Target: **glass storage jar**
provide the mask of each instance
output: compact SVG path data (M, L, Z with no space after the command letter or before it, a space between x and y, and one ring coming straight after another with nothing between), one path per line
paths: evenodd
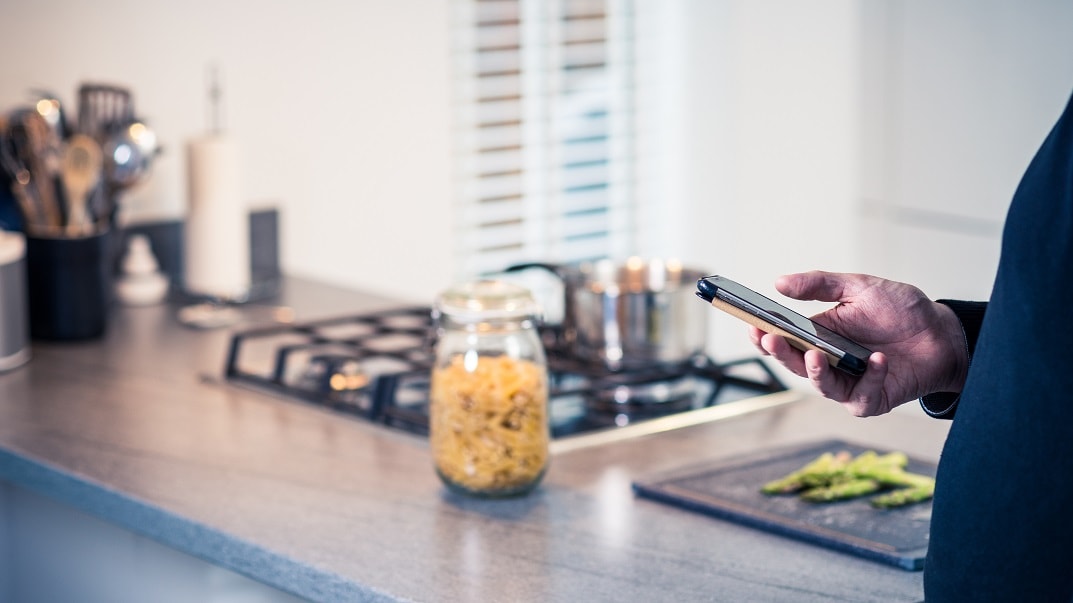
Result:
M505 497L525 494L537 485L545 473L548 462L549 427L547 410L548 384L545 353L536 328L538 308L529 290L506 281L482 280L453 287L439 296L433 310L438 323L435 363L432 370L430 392L430 445L436 471L450 490L483 497Z

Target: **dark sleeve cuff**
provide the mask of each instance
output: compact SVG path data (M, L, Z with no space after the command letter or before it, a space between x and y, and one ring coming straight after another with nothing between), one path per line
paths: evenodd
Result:
M936 301L951 308L960 321L965 337L967 357L970 366L987 306L987 302L975 302L940 299ZM938 392L921 397L920 404L925 413L936 418L953 419L961 394L950 392Z
M939 299L935 301L951 308L959 320L965 333L970 363L973 356L987 307L987 302L975 302Z
M960 394L949 392L941 392L920 397L921 406L925 413L935 418L946 419L952 419L956 410L958 402L960 398Z

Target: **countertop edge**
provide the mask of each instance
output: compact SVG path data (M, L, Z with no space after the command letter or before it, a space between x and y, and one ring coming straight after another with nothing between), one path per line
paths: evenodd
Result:
M311 600L354 601L400 601L397 597L347 580L340 576L314 567L133 497L126 495L95 482L0 447L0 479L43 495L112 524L291 594Z

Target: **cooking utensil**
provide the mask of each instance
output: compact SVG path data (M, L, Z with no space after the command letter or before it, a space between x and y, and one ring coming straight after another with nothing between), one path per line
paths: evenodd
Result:
M45 90L36 90L32 92L38 97L35 106L38 113L42 115L45 119L57 140L63 141L70 132L70 127L67 120L67 115L57 95Z
M62 180L68 203L66 233L71 236L85 234L92 230L92 222L87 211L88 195L99 184L103 160L100 147L94 139L84 134L76 134L69 138L64 147L61 170Z
M24 118L31 140L34 152L41 160L49 177L54 179L58 174L63 137L59 101L50 98L40 100L35 103L33 111L28 113Z
M58 228L61 224L60 208L56 203L54 182L49 176L37 152L45 143L40 140L41 116L33 109L21 109L8 114L0 143L0 162L11 177L12 191L19 205L27 231L40 231Z
M534 268L550 271L562 280L564 289L564 313L560 343L581 358L596 358L613 371L659 363L679 363L704 352L707 342L709 309L694 297L695 281L706 273L684 268L675 260L631 258L623 263L607 260L571 265L540 263L526 263L507 267L507 273Z
M108 220L113 220L119 195L124 191L145 181L148 177L153 160L160 152L157 137L154 131L141 120L125 125L107 136L103 144L104 166L104 195L97 195L95 208L97 215Z
M52 226L58 226L62 220L57 191L57 179L60 169L61 142L44 116L36 109L21 112L20 117L25 134L27 146L24 159L31 174L31 179L47 223Z
M79 111L78 128L81 133L91 136L102 144L108 135L135 121L132 94L127 88L104 84L84 83L79 88Z
M5 117L0 120L0 166L9 177L11 190L16 200L21 215L24 228L29 231L37 227L42 219L35 199L32 198L27 188L30 182L30 171L22 164L13 139L9 134L9 119Z
M103 146L105 175L110 189L115 192L121 191L131 187L144 180L148 173L152 160L159 151L156 134L144 123L139 121L126 125L108 136Z

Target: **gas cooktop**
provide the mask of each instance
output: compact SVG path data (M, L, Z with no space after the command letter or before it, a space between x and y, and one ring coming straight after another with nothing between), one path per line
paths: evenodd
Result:
M258 328L233 333L225 370L227 379L376 423L422 435L428 432L428 392L435 334L429 307L407 307L301 323ZM561 339L553 326L540 331L548 352L550 429L554 438L611 430L663 417L685 413L787 389L758 357L718 363L703 354L677 364L664 364L618 372L584 361L557 344Z

